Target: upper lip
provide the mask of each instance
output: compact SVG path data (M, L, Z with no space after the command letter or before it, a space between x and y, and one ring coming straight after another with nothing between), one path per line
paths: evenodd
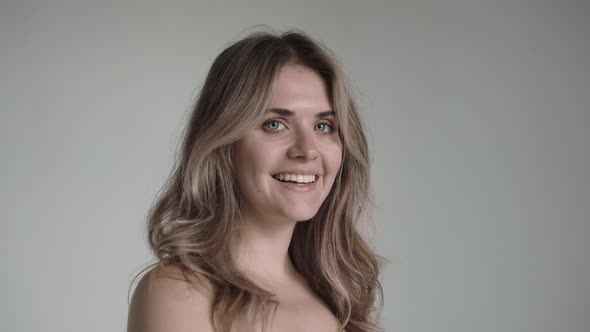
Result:
M315 175L319 176L320 175L318 171L298 169L299 170L286 170L277 172L272 175L274 176L280 174L307 175Z

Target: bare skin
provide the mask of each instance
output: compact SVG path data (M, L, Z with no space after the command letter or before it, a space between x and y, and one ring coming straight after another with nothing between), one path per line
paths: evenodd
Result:
M142 277L134 292L129 309L127 332L187 332L192 331L213 332L214 330L210 320L212 303L212 293L204 287L192 288L186 281L182 281L183 277L179 267L174 266L157 267Z
M213 298L211 291L207 289L210 285L196 289L189 287L187 282L179 280L183 278L179 268L174 266L167 266L154 269L145 275L140 281L134 293L129 312L128 332L187 332L191 331L214 332L211 320L211 310ZM271 322L270 332L301 332L306 331L315 332L338 332L338 322L332 312L307 285L301 276L286 283L264 283L264 287L275 294L280 303ZM232 327L232 332L243 332L245 325L243 321L238 320Z
M272 331L298 332L301 331L338 331L338 322L336 318L325 303L308 287L304 280L295 280L293 284L277 285L275 292L280 302L274 319L272 325Z

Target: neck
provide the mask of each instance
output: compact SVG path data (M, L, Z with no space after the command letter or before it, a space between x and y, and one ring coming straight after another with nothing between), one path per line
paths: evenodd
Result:
M262 221L261 219L245 218L240 234L240 237L234 246L232 252L238 270L254 281L260 282L264 284L275 284L291 280L295 277L297 273L288 254L288 250L296 223L296 221L274 220L270 220Z

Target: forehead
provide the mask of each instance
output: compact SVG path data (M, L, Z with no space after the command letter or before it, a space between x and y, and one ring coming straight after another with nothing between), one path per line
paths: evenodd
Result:
M277 107L291 109L295 111L300 110L304 111L308 110L317 111L322 111L331 109L331 104L328 95L326 84L319 74L305 66L294 64L289 64L282 67L279 71L274 81L270 104L270 108Z

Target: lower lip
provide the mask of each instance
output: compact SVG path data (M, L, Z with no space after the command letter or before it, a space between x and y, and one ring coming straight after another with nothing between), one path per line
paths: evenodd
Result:
M313 190L315 188L316 184L319 179L315 179L317 180L311 183L303 184L302 184L290 182L285 182L272 178L281 185L291 190L304 192Z

